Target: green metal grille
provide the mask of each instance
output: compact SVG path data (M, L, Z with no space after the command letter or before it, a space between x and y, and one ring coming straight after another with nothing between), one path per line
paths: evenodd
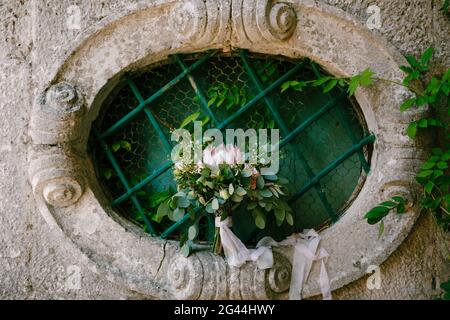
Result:
M356 105L338 88L324 95L320 88L309 87L302 92L291 90L281 93L279 88L285 81L314 79L321 76L321 71L317 65L307 60L293 61L277 57L252 55L244 51L229 55L218 54L214 51L196 55L174 56L164 63L139 73L126 75L117 89L109 96L93 128L92 151L100 179L112 200L112 205L119 208L125 215L143 225L149 233L166 238L171 236L176 229L185 227L189 220L188 216L176 223L164 222L156 225L152 219L156 211L154 194L161 198L168 189L176 187L172 175L170 156L172 146L170 140L171 130L177 128L188 115L197 112L210 119L206 127L229 128L250 128L271 127L280 129L281 142L280 174L289 178L291 195L290 203L296 213L294 230L290 226L275 227L275 222L262 232L256 229L250 215L242 210L234 214L235 225L234 232L245 241L252 242L265 235L280 239L293 232L309 228L318 229L337 220L359 190L369 169L370 147L375 137L367 132ZM228 88L239 96L239 101L228 109L224 106L208 105L208 101L214 93L213 87L218 85ZM213 219L208 219L203 236L208 240Z

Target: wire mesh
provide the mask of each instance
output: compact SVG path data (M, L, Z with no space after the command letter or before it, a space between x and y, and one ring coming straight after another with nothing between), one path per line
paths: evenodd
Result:
M299 158L300 152L315 174L351 147L353 143L343 127L342 118L338 116L338 108L345 113L349 126L358 141L367 133L362 119L352 101L344 99L341 103L328 111L282 149L280 155L280 175L288 178L291 192L299 190L310 180ZM239 55L216 55L206 61L202 66L191 73L199 89L203 92L219 122L223 121L253 98L259 91L245 70ZM341 214L351 201L364 181L364 175L358 154L354 154L320 180L320 189L311 189L292 204L295 214L295 231L300 231L306 228L321 228L329 223L330 217L323 202L318 195L318 191L322 190L332 209L337 215ZM131 186L135 185L158 170L170 158L159 136L143 112L106 139ZM201 114L198 119L205 122L205 129L213 126L200 104L199 100L188 79L184 78L175 86L147 106L160 125L166 138L170 141L171 130L178 128L186 117L197 112ZM338 88L326 95L318 88L310 87L301 92L293 90L282 92L278 87L267 96L277 109L290 132L306 120L333 97L339 94ZM125 81L107 98L101 114L94 125L99 132L103 132L136 107L139 103ZM181 72L180 66L171 59L162 64L127 76L135 83L142 96L146 99ZM156 219L155 215L158 204L176 190L171 168L136 193L149 219ZM264 88L294 67L296 62L277 57L256 55L249 58L250 62ZM253 242L265 235L270 235L280 240L294 230L285 224L281 228L269 223L267 229L257 233L250 215L241 210L235 213L235 233L248 243ZM92 142L92 151L99 179L111 200L121 196L125 191L104 153ZM278 128L263 99L227 126L231 128ZM128 199L118 206L121 213L138 224L144 225L136 209ZM314 74L309 68L303 68L290 79L302 81L315 79ZM158 221L156 227L159 233L171 224L167 221ZM199 55L183 56L184 61L189 64L198 59ZM363 150L365 158L369 159L370 147ZM207 231L201 234L207 240Z

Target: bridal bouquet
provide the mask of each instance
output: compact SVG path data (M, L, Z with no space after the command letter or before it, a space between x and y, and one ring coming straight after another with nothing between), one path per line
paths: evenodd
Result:
M256 226L261 229L265 228L268 215L273 215L279 227L285 220L288 224L293 225L292 211L286 201L286 180L273 174L262 174L263 165L244 164L244 157L240 149L235 146L222 144L216 147L209 146L204 149L202 162L194 163L175 163L174 175L177 183L177 193L159 206L157 214L160 218L167 217L173 221L179 221L189 214L190 224L181 236L180 244L183 252L186 256L190 254L193 242L199 234L199 221L207 214L213 215L216 220L216 226L213 247L213 251L217 254L221 254L222 248L218 223L225 220L230 220L234 210L243 205L253 217Z

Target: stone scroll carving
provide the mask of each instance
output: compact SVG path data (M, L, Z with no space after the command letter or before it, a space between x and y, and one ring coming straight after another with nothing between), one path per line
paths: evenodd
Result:
M233 16L233 23L239 36L254 42L263 40L268 41L284 41L289 39L293 34L297 26L297 14L292 4L284 2L280 2L273 0L241 0L233 2L233 10L235 13Z
M30 151L29 162L29 174L34 194L38 197L42 196L46 203L54 207L65 207L76 203L82 195L85 188L81 169L75 164L77 158L71 150L70 143L81 138L83 116L85 112L85 103L80 91L74 86L66 82L61 82L47 88L38 98L33 110L30 122L30 133L33 143Z
M187 258L178 255L171 261L167 274L167 281L174 298L183 300L204 299L277 299L287 295L290 285L292 267L290 261L284 256L278 253L274 253L274 265L271 269L259 270L255 263L247 263L240 268L236 268L228 266L222 257L209 252L199 252Z
M240 272L239 281L241 298L245 300L256 300L279 299L287 295L290 287L291 273L292 266L289 260L283 255L274 251L274 264L272 268L264 270L260 270L255 264L247 264L241 268Z
M83 178L80 173L80 169L74 163L73 157L69 155L61 148L56 146L52 147L43 146L34 148L30 153L30 161L29 174L34 194L38 197L42 196L49 205L56 207L66 207L72 205L78 201L82 195L85 188Z
M75 140L79 138L81 134L80 126L85 110L84 102L81 94L77 88L66 82L62 82L52 86L39 96L37 102L34 107L30 123L30 134L34 144L47 144L51 145Z
M174 31L177 38L184 43L196 42L197 44L206 43L210 43L216 38L224 37L227 30L223 27L228 24L228 20L230 15L231 1L227 0L217 2L198 0L190 0L183 2L177 3L170 13L169 18L169 24Z

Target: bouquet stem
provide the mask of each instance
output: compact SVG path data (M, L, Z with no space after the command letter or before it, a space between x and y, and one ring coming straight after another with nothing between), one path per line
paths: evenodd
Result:
M214 241L213 244L213 251L216 255L220 255L222 252L222 245L220 235L220 229L219 227L215 227ZM230 212L230 208L228 206L224 208L222 208L216 212L216 218L220 218L222 221L222 215L226 214L226 216L229 216Z
M220 255L222 251L222 247L220 237L220 228L216 227L215 230L214 241L213 246L213 250L214 254L219 255Z

